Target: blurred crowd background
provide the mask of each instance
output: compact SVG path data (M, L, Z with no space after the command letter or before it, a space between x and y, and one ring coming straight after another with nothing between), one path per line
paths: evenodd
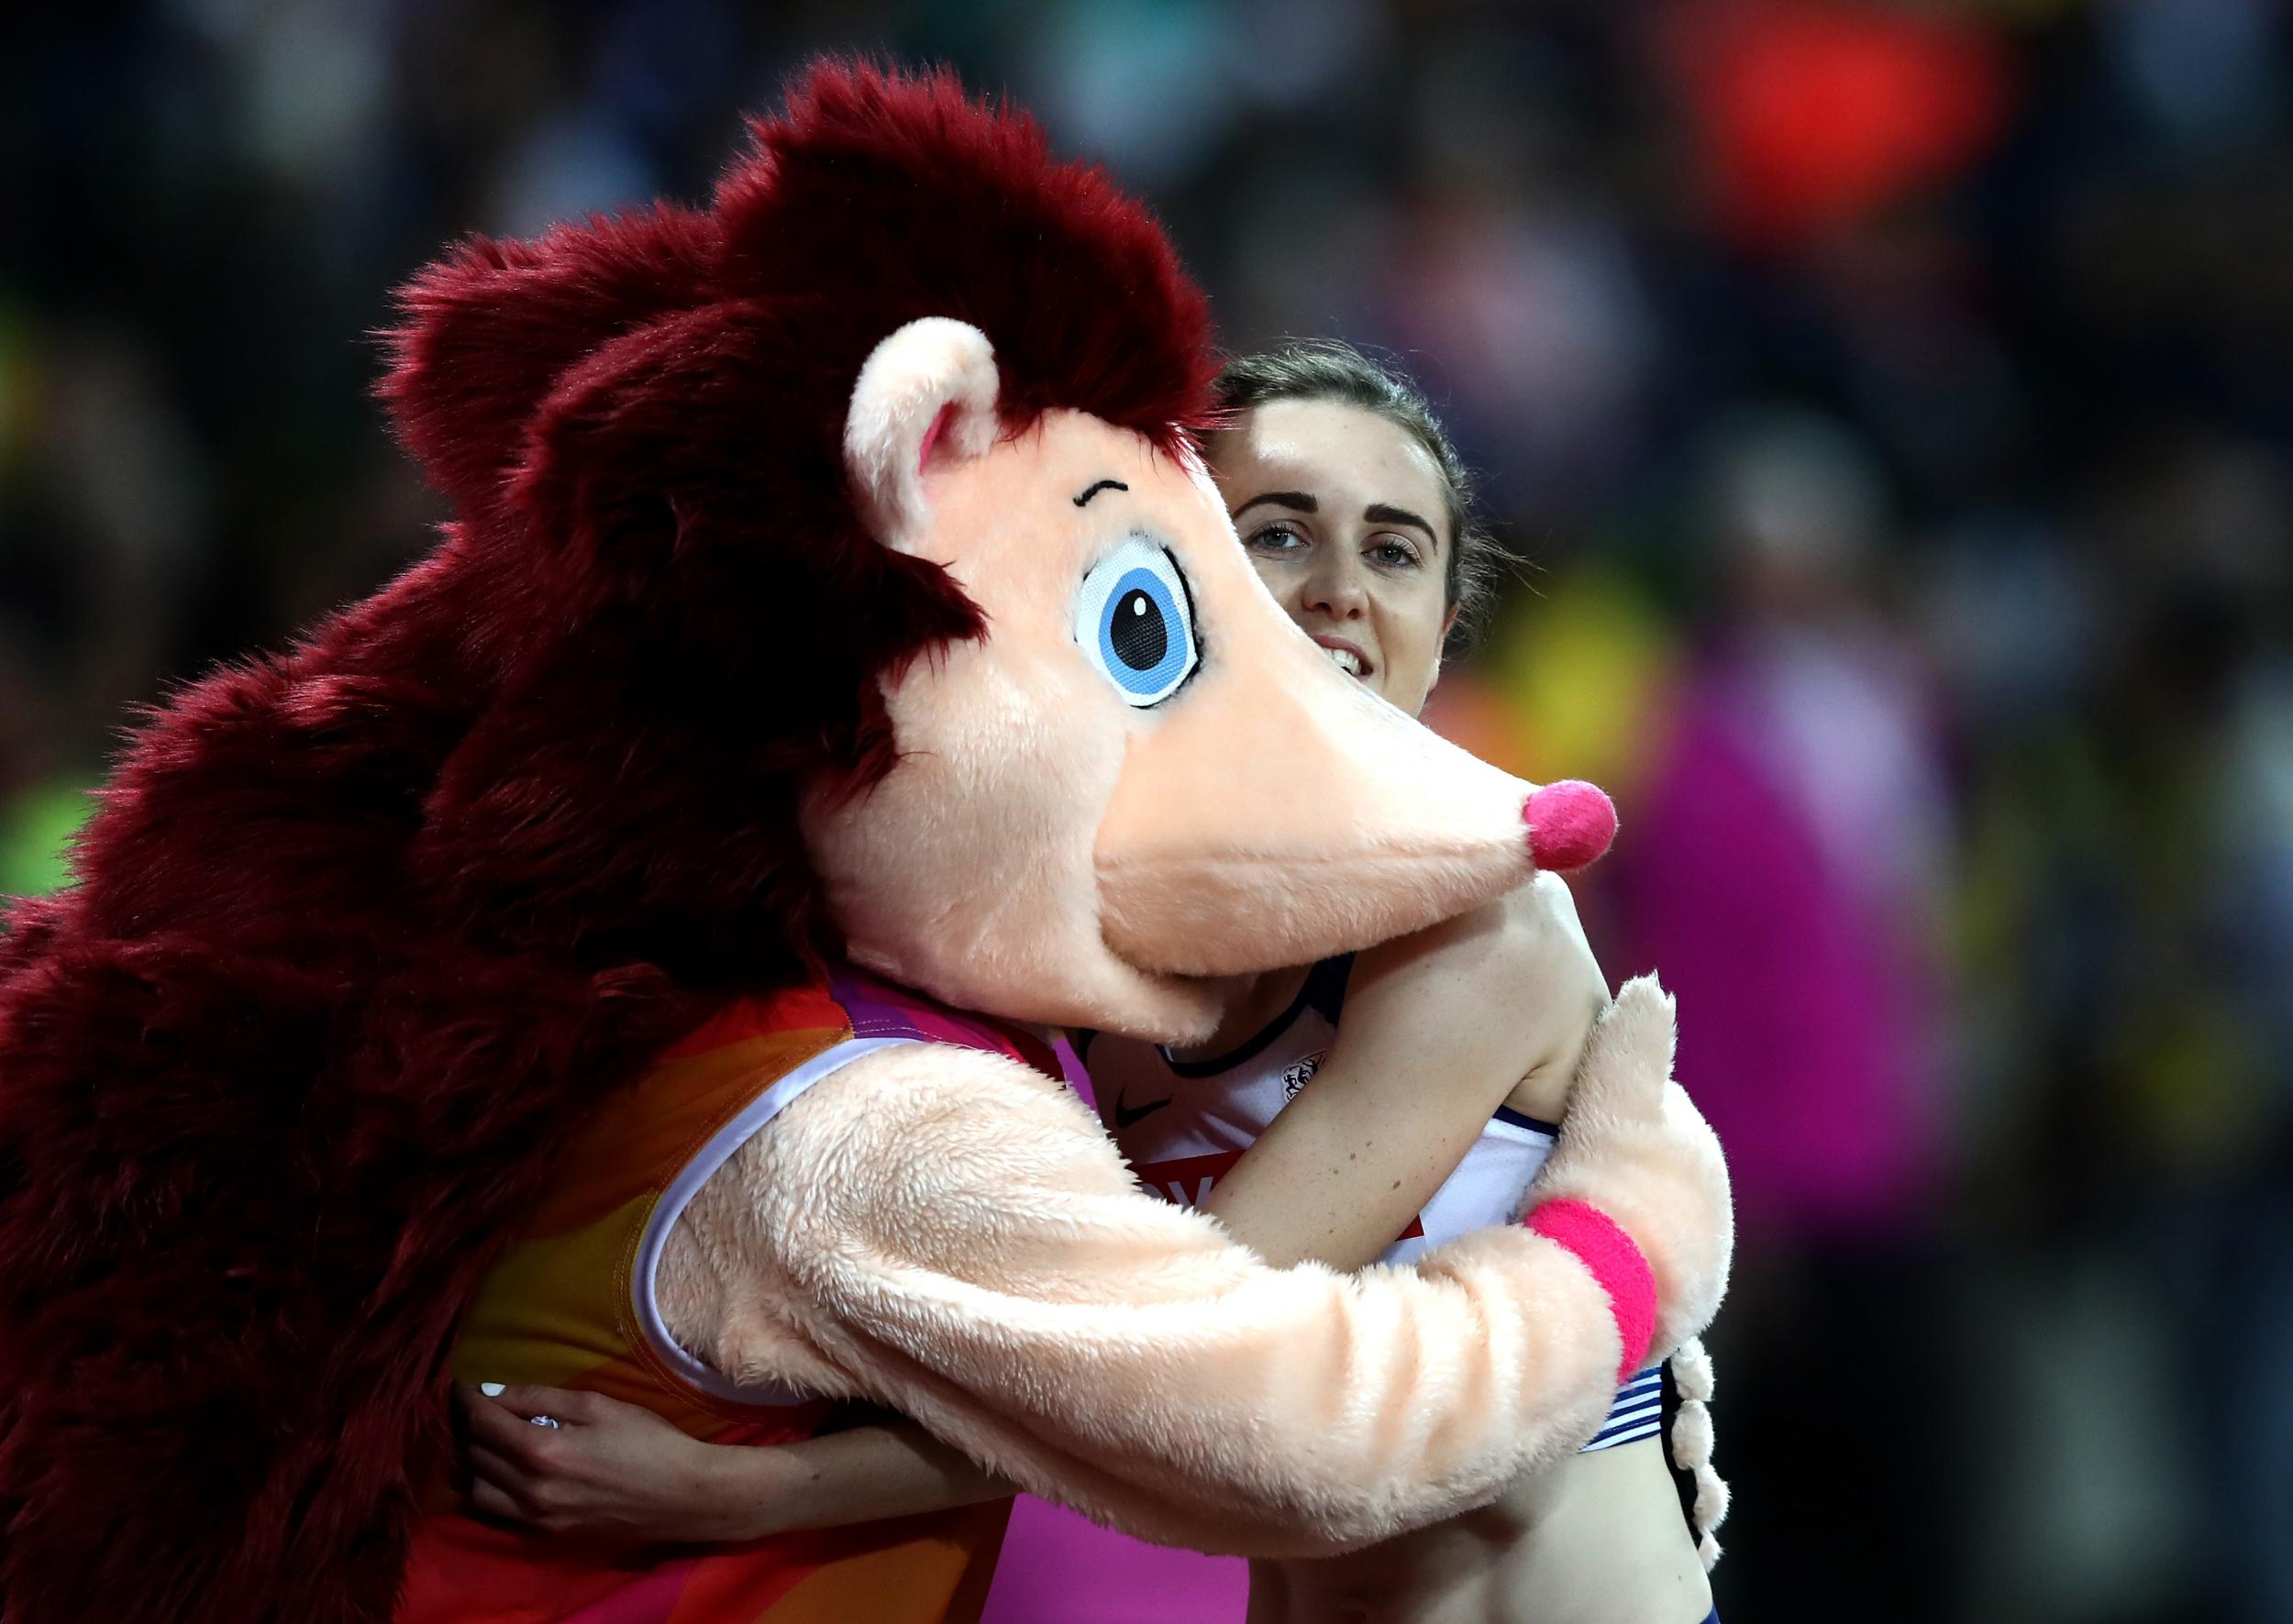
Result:
M1435 695L1435 724L1532 777L1590 776L1615 794L1624 834L1579 895L1612 976L1659 967L1683 1005L1683 1071L1729 1143L1743 1203L1738 1287L1717 1331L1719 1463L1738 1491L1716 1585L1727 1617L2065 1621L2293 1620L2293 18L2276 0L1556 1L1167 0L741 6L731 0L180 0L143 6L85 3L18 16L0 71L0 892L62 883L64 843L134 707L373 588L422 549L440 510L389 442L370 394L390 289L460 232L516 233L662 193L695 200L797 61L824 47L944 59L1038 111L1063 151L1096 155L1161 208L1237 349L1285 334L1335 334L1380 349L1420 378L1485 476L1490 508L1524 565L1502 605Z

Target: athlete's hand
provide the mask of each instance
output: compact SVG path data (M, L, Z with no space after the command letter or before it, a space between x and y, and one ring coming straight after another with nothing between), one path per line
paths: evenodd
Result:
M482 1516L544 1534L626 1544L709 1542L755 1538L761 1532L757 1486L745 1481L748 1457L771 1452L715 1447L692 1439L648 1409L600 1395L540 1386L507 1386L493 1397L468 1384L456 1383L453 1397L462 1426L474 1509ZM537 1414L557 1420L556 1428L534 1424Z

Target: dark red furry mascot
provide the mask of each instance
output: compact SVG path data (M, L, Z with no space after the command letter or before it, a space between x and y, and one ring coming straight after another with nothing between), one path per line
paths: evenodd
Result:
M838 438L854 375L882 335L921 315L957 316L993 337L1006 425L1068 405L1166 440L1203 409L1208 370L1204 309L1150 220L1089 168L1052 166L1030 121L966 106L953 83L834 65L813 72L702 211L666 206L515 244L472 240L412 282L383 392L406 445L458 509L435 551L381 593L319 625L290 653L221 668L161 706L136 736L81 847L75 889L15 908L0 953L0 1592L9 1620L382 1619L390 1615L417 1485L447 1450L443 1360L471 1287L582 1114L725 997L784 986L837 946L794 830L798 782L834 773L860 787L890 762L878 679L982 624L940 568L869 542L853 514Z

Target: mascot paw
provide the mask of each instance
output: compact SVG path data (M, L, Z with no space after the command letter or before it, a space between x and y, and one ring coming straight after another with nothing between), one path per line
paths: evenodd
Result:
M1596 1023L1575 1083L1558 1145L1533 1192L1537 1200L1579 1199L1600 1209L1629 1233L1649 1263L1658 1299L1653 1353L1666 1353L1708 1324L1723 1293L1733 1246L1733 1212L1726 1167L1716 1138L1678 1084L1670 1078L1675 1049L1674 1004L1651 977L1631 980Z

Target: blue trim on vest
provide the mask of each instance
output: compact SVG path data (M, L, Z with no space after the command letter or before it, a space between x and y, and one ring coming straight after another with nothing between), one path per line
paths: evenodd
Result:
M1494 1113L1494 1121L1541 1132L1556 1140L1561 1129L1558 1124L1532 1117L1501 1104Z
M1310 970L1290 1006L1256 1034L1233 1050L1215 1057L1186 1061L1176 1060L1167 1045L1157 1044L1157 1051L1174 1075L1182 1077L1201 1077L1217 1075L1252 1060L1284 1034L1309 1006L1314 1009L1335 1025L1355 956L1348 954L1317 962Z

